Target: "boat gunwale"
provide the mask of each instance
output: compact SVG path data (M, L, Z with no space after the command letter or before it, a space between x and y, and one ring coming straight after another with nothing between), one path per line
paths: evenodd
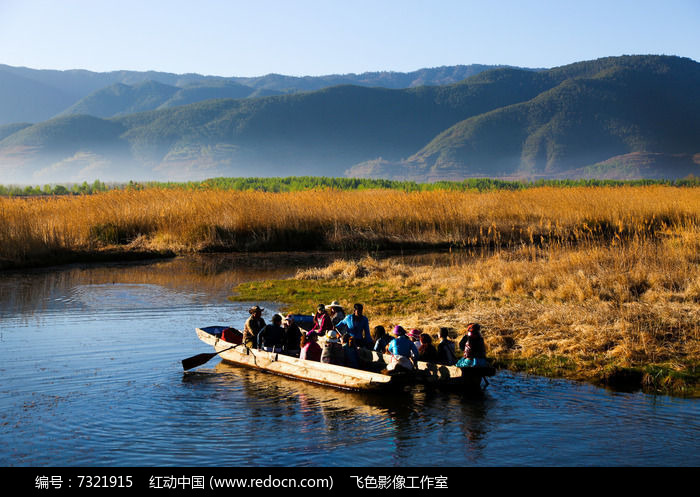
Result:
M397 375L391 375L314 361L310 361L278 353L249 348L244 344L234 344L224 341L214 332L225 329L225 325L196 328L199 339L213 346L216 351L221 353L222 361L305 381L328 385L348 390L371 390L397 384L401 381ZM493 375L496 371L492 368L462 368L423 361L419 361L414 380L417 383L451 386L462 385L472 387L481 383L482 378ZM286 371L279 371L268 366L253 364L241 358L252 354L254 358L260 357L272 363L281 362L290 366L310 370L321 375L325 373L350 378L358 383L354 386L332 381L326 381L313 375L301 375ZM388 364L391 358L390 354L380 354L374 351L362 350L362 354L371 357L371 362L378 364ZM235 349L242 346L246 353Z
M389 375L315 361L309 361L278 353L248 348L243 344L239 345L224 341L206 329L224 329L220 326L210 326L212 327L197 328L197 334L201 340L213 346L216 351L221 353L221 357L225 362L239 365L283 376L290 377L314 383L329 385L348 390L370 390L388 386L393 382L393 377ZM351 379L355 382L355 386L331 381L326 381L313 375L302 375L284 371L280 371L265 365L258 365L240 359L252 355L254 359L259 357L273 363L282 363L287 365L312 371L321 375L326 374L337 375ZM245 353L235 349L241 346Z

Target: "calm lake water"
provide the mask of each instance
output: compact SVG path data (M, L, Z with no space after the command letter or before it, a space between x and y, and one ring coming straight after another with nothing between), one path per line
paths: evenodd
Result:
M290 275L297 268L324 264L324 256L254 257L219 256L188 258L142 264L64 268L0 274L0 466L369 466L574 465L700 466L700 401L634 393L617 393L583 384L499 372L483 395L476 398L420 388L388 396L358 394L300 382L223 364L216 358L192 373L182 373L181 359L212 350L195 337L194 327L221 324L242 327L250 303L232 303L226 300L236 282ZM276 310L274 303L262 304L267 318Z

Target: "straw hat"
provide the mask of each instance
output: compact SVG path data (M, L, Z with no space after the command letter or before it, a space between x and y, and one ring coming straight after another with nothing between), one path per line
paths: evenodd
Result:
M343 307L343 306L338 303L340 302L336 301L331 302L333 303L327 305L326 307L331 308L340 308L342 311Z
M264 308L260 308L257 304L256 306L254 306L249 309L249 313L252 314L258 311L260 312L264 311Z
M326 334L326 338L328 342L335 343L339 342L338 336L338 332L335 330L329 330Z

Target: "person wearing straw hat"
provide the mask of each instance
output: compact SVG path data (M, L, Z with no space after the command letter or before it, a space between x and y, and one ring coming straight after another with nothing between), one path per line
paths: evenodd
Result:
M259 307L257 304L249 309L250 317L245 321L244 330L243 342L247 345L249 341L251 343L250 348L257 348L258 345L257 340L258 335L266 325L265 321L261 316L264 309Z
M338 325L346 316L343 308L338 301L334 301L325 308L329 309L329 314L334 328L338 326Z
M344 365L344 353L342 345L340 344L339 335L336 330L329 330L326 334L326 338L321 357L321 362L329 364L340 365Z

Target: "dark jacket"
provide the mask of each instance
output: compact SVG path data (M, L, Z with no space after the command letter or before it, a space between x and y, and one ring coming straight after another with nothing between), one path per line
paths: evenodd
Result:
M479 332L472 332L471 336L465 335L460 341L459 345L464 351L463 357L473 359L486 358L485 345L483 338Z
M434 363L438 361L438 354L437 350L433 344L428 344L419 346L419 361L432 362Z
M299 327L294 322L285 329L285 333L283 343L285 350L290 351L296 351L300 350L300 343L302 335Z
M449 365L453 365L458 361L455 355L454 346L454 342L449 340L445 340L440 342L437 347L438 358L436 362L440 364Z
M282 346L283 342L284 334L284 329L280 326L272 324L268 324L261 330L258 336L258 343L259 347L277 347Z

